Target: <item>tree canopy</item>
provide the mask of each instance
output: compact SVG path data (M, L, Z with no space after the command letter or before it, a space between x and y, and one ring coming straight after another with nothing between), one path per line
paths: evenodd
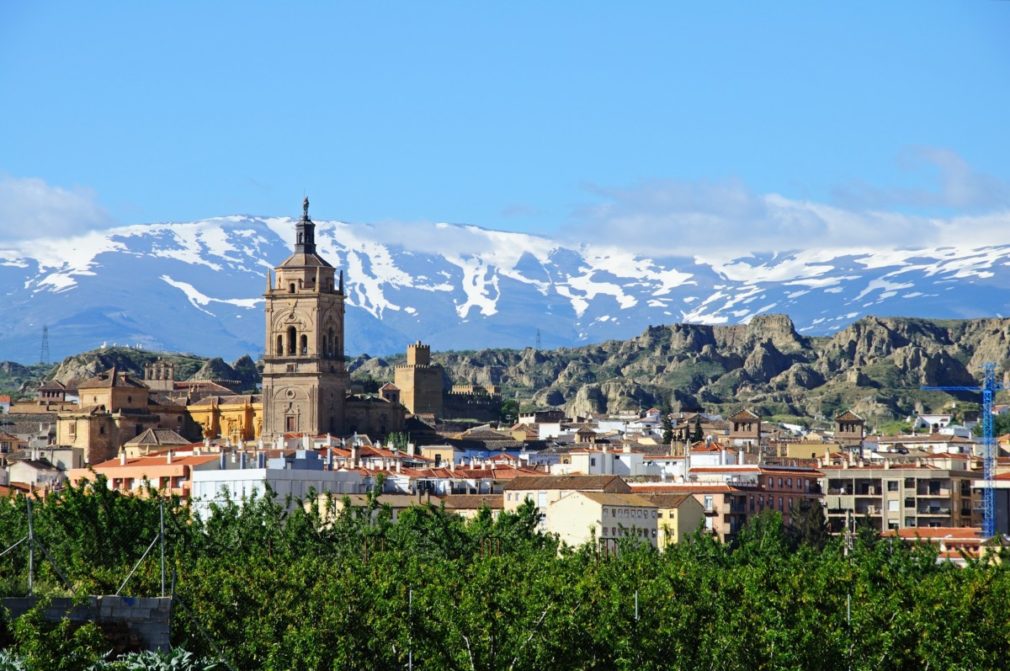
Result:
M365 508L341 507L336 499L314 507L263 498L217 506L206 520L194 518L179 500L166 501L168 571L174 596L172 641L199 657L222 659L234 669L386 669L405 668L446 670L603 669L1004 669L1010 637L1010 576L1005 562L970 561L965 569L937 561L937 550L861 534L848 554L805 511L791 528L775 512L756 516L730 547L701 532L662 552L628 538L616 553L604 553L589 545L573 549L538 531L538 513L532 505L495 517L486 509L469 522L434 505L419 505L396 515L373 497ZM36 592L57 595L114 593L159 530L159 500L112 493L100 482L94 487L72 488L34 504L34 525L50 559L38 559ZM67 669L87 669L101 650L88 629L58 631ZM0 643L27 660L38 650L41 622L20 620L2 625ZM28 532L23 498L0 502L0 552ZM18 548L0 558L0 589L5 596L25 594L27 553ZM155 596L161 587L158 562L153 557L143 561L123 593Z

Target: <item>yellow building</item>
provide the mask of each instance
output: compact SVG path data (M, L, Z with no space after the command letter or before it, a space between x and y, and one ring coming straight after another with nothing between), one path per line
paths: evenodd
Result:
M217 439L217 438L228 439L235 443L239 441L253 441L259 439L262 431L263 404L260 395L240 395L208 396L188 406L189 413L193 419L201 428L205 438Z
M438 467L447 465L456 461L457 456L463 454L462 450L451 445L425 445L418 448L422 457L431 461L433 466Z
M830 459L831 454L838 452L842 446L835 442L808 441L784 441L773 444L772 448L777 457L792 459Z
M657 506L658 516L658 546L661 550L671 544L679 543L687 536L705 527L705 516L704 507L691 494L648 494L641 496Z
M57 414L57 445L81 448L85 463L95 464L116 456L123 443L150 428L158 428L162 418L150 410L149 390L145 385L114 367L94 378L81 382L78 386L81 407Z

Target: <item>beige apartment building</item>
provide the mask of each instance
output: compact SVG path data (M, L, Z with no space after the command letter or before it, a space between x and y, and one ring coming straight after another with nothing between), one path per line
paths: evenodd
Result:
M933 458L920 458L905 462L888 459L881 464L856 464L826 465L820 469L824 473L822 484L829 526L833 532L843 530L847 513L858 519L868 519L874 528L882 530L918 527L956 527L979 526L981 522L980 502L973 492L972 483L980 474L969 469L968 460L959 454Z
M574 491L610 493L631 493L631 487L620 477L613 475L556 475L552 476L529 476L517 477L504 487L504 511L513 512L527 500L532 501L542 514L546 514L548 506Z
M658 547L658 507L647 499L634 494L579 491L571 491L548 505L545 517L545 531L556 534L567 545L575 547L594 541L606 550L616 550L620 538L636 538L648 543L654 547Z

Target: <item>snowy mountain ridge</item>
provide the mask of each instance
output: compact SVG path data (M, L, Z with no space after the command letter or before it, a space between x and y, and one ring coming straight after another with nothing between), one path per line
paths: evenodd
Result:
M788 313L801 334L830 334L865 314L946 318L1001 316L1010 311L1010 245L971 248L807 250L732 258L710 256L653 257L591 244L569 244L539 236L440 223L378 226L316 221L320 253L346 274L348 298L347 334L348 354L401 352L407 343L421 338L439 349L533 346L539 331L543 347L568 346L636 335L647 325L678 322L721 324L747 322L757 314ZM236 215L185 223L131 225L64 238L44 238L0 244L0 274L5 322L0 328L0 359L30 361L38 358L42 327L48 324L53 358L112 342L230 357L261 352L264 273L289 254L295 219Z

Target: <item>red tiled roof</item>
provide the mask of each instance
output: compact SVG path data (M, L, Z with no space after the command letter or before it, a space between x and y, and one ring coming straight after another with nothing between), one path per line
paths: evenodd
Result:
M946 540L964 542L981 541L981 530L977 527L913 527L894 530L890 529L880 534L884 537L894 537L906 539L936 540L934 541Z

